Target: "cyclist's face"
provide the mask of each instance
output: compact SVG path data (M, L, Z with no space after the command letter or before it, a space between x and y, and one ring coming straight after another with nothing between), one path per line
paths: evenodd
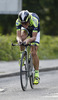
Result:
M25 22L23 24L22 22L22 26L25 28L28 28L29 24L29 22Z

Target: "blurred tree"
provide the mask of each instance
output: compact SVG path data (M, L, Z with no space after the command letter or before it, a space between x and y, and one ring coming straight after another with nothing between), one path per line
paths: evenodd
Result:
M4 34L8 34L6 33L11 34L12 31L15 24L15 21L17 17L17 15L0 15L0 33Z
M58 8L58 4L57 6L58 2L57 0L46 0L48 1L44 0L46 2L44 3L43 4L43 8L44 12L43 10L44 14L44 18L42 18L44 21L43 30L44 28L44 33L50 35L58 35L58 12L57 14Z
M34 12L38 14L40 18L41 24L41 30L43 30L43 33L49 35L58 35L58 0L32 0L34 1L30 0L23 0L23 8L21 9L25 9L26 11L26 9L30 11L30 12ZM2 34L5 34L9 33L9 34L14 30L12 30L15 25L15 22L17 18L17 15L0 15L0 34L2 31Z
M29 11L36 12L39 16L41 20L41 26L43 30L44 35L45 34L52 35L58 35L58 0L36 0L30 1L32 0L26 1L28 0L23 0L23 9L28 9Z

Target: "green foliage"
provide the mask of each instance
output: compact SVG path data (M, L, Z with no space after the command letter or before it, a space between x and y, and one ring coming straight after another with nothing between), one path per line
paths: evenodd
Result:
M41 29L42 30L44 34L49 35L55 36L58 35L58 0L32 0L34 1L30 0L23 0L22 9L25 9L26 11L26 9L30 11L30 12L34 12L38 14L40 18L40 22L41 24L40 23ZM12 32L16 33L15 28L16 30L15 24L16 20L18 16L19 15L0 15L0 33L5 34L11 34L11 32Z
M0 34L0 60L8 61L13 60L18 60L20 56L20 50L18 46L13 47L12 48L11 43L16 43L16 35L11 34L13 35L9 36L11 35L3 36L5 35L1 36ZM58 59L58 37L55 37L43 35L41 37L40 45L38 51L39 60L40 59Z
M40 26L41 24L41 30L42 30L44 34L49 35L55 36L58 35L58 0L32 0L34 1L30 0L23 0L22 9L25 9L26 11L26 9L30 11L30 12L34 12L38 14L40 18L40 24L41 22ZM19 15L0 15L0 33L5 34L11 34L11 32L12 32L16 33L15 28L16 30L15 24L16 20L18 16Z
M15 42L16 40L16 39L15 35L9 36L10 35L6 36L0 36L0 60L7 60L5 61L13 60L17 60L18 59L20 54L19 49L19 47L13 47L11 46L12 42Z
M40 59L57 59L58 57L58 37L48 36L44 35L43 37L42 35L41 42L39 48L38 54Z
M41 22L41 29L42 29L44 34L49 35L53 35L51 36L58 35L58 0L32 0L34 1L30 0L29 1L27 0L23 0L23 9L26 9L32 12L34 12L38 14L40 18Z
M15 24L17 17L17 15L0 15L0 33L5 34L11 34L11 32L14 32L14 26L16 30ZM16 31L15 30L15 32L16 32Z

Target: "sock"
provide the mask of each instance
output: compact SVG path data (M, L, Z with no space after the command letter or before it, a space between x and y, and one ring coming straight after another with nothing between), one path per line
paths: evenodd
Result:
M35 77L39 77L39 70L35 70Z

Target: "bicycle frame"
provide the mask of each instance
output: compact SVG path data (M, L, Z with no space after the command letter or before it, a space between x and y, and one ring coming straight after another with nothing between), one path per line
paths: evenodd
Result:
M25 49L22 54L22 52L21 65L20 65L20 81L21 81L21 86L23 91L25 91L27 86L28 77L30 81L30 85L33 90L33 78L34 78L34 74L33 71L35 71L33 69L32 59L30 55L30 59L29 59L27 48L28 46L33 46L31 44L27 44L27 45L22 43L22 44L14 44L12 43L12 46L21 46L22 45L22 46L25 46ZM23 69L22 68L24 67L22 65L23 64L23 59L24 59L24 57L26 57L26 64L24 65L25 66L25 70L23 71ZM23 77L22 77L24 72L25 73L25 77L27 78L25 80L26 81L26 84L24 83L24 81L23 81ZM29 61L30 60L30 62ZM26 65L27 64L27 65Z

